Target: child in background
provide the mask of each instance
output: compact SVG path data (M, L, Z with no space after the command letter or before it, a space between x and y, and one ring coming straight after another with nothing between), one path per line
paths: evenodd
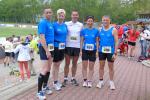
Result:
M128 44L126 39L122 39L124 40L119 44L119 48L120 52L119 50L120 54L121 55L125 56L127 54L128 50Z
M28 66L28 61L31 60L30 53L31 51L28 44L23 42L15 48L14 53L17 54L15 53L19 52L18 59L17 60L19 65L21 78L21 83L24 79L24 68L25 68L27 75L28 79L30 79L30 72Z

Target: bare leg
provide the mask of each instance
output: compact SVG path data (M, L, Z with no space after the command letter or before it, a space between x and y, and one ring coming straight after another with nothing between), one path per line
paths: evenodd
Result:
M89 68L88 79L90 81L92 81L92 79L94 72L94 66L95 62L91 62L90 60L89 64Z
M105 61L100 61L99 72L99 79L103 79L104 73L104 71Z
M72 77L75 77L77 69L77 62L79 57L78 56L74 56L73 58L72 65Z
M82 71L83 79L87 79L87 73L88 61L82 61Z

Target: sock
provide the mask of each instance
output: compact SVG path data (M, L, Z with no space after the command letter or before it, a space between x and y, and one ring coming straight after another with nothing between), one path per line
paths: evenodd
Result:
M57 84L58 81L54 81L54 84Z
M68 77L66 76L65 75L64 80L68 80Z
M38 78L38 91L39 93L42 89L42 87L44 80L44 75L42 75L41 72Z
M76 77L72 77L72 80L76 79L74 78Z
M50 76L50 72L47 72L47 73L44 78L44 82L43 87L44 88L47 86L49 77Z
M103 81L103 79L98 79L101 81Z
M84 81L87 81L87 79L84 79Z

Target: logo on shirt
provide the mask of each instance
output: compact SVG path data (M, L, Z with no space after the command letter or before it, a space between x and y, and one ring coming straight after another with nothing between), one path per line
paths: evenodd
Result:
M94 37L94 35L90 35L93 37Z
M62 29L58 29L56 30L60 32L61 30Z
M104 35L104 33L100 33L100 35Z
M51 25L49 28L50 29L52 29Z

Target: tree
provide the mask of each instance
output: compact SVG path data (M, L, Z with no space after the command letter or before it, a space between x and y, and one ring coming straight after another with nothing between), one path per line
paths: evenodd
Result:
M56 11L60 8L61 8L65 9L67 13L66 18L66 20L70 20L71 11L75 9L79 11L80 15L80 21L84 21L84 20L87 15L94 15L96 19L100 20L103 15L110 15L112 19L112 22L121 24L124 23L129 20L133 20L138 17L137 16L136 13L139 12L149 11L150 5L150 0L1 0L0 3L0 21L11 22L31 23L35 23L38 15L41 15L42 10L44 6L48 6L51 7L54 13L53 20L56 20Z

